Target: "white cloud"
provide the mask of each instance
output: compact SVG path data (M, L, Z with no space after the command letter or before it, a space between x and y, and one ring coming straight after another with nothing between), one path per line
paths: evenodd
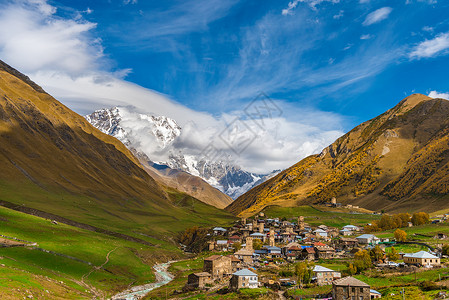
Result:
M449 100L449 93L441 93L434 90L435 91L431 91L428 96L432 98L440 98L444 99Z
M365 20L362 24L365 26L368 26L382 21L383 20L387 19L389 15L392 11L392 8L390 7L383 7L381 8L376 10L367 15L367 16Z
M342 10L340 10L339 13L333 16L333 19L339 19L343 17L344 15L344 11Z
M417 45L412 51L409 55L412 59L428 58L446 54L449 48L449 33L441 33L434 38L430 40L426 40Z
M372 38L372 35L368 34L363 34L365 35L361 35L360 38L362 40L367 40Z
M310 7L315 10L317 5L322 3L323 2L339 3L341 1L339 0L294 0L290 2L289 1L287 8L283 9L282 11L282 15L289 15L293 14L293 11L297 6L300 2L303 3L305 3Z
M342 134L341 128L342 118L338 115L312 109L300 110L281 101L276 102L284 112L283 116L265 117L255 122L240 111L214 116L208 113L194 111L170 99L164 95L129 82L123 79L130 69L112 71L104 57L101 42L91 33L97 24L84 21L82 17L75 19L63 19L55 15L56 9L43 1L30 0L25 2L4 5L0 5L0 57L8 63L25 73L52 95L72 109L82 114L89 113L96 109L121 105L126 106L130 105L142 112L168 116L176 120L184 129L178 146L185 149L185 153L199 154L212 140L215 147L232 156L233 160L247 170L264 173L276 169L288 167L307 155L318 152ZM256 132L255 140L237 156L226 143L217 138L229 122L235 119L241 120L247 130L240 133L242 137ZM258 86L254 86L249 95L253 97ZM257 125L263 121L264 126ZM299 121L297 115L302 115Z

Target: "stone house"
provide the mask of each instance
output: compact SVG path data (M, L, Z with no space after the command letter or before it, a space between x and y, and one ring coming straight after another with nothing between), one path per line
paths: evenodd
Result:
M349 276L344 278L338 279L332 282L332 300L348 300L352 299L361 300L367 300L371 299L370 292L370 286L367 284L355 278Z
M235 291L241 288L256 288L259 286L258 279L258 275L255 273L247 269L242 269L232 274L232 276L230 282L230 289Z
M334 257L335 255L335 249L327 245L323 245L325 246L316 246L314 247L316 255L316 258L321 259L329 259Z
M253 257L252 257L254 252L246 249L240 249L240 250L234 253L234 256L242 262L246 264L251 264L253 261Z
M214 228L213 229L214 235L223 235L225 234L227 230L221 227L216 227Z
M357 245L358 244L358 240L355 238L340 238L339 243L340 245L345 246L353 247Z
M316 255L314 248L310 247L307 247L303 249L301 253L301 259L306 260L307 260L311 261L315 259L315 253Z
M326 285L330 285L334 280L342 278L341 277L341 273L318 265L316 265L313 270L313 274L316 282L318 286Z
M232 265L231 258L226 256L217 255L213 255L204 259L203 272L207 272L210 273L213 279L217 279L222 278L222 277L232 273Z
M197 289L197 288L202 289L204 289L206 285L207 284L212 282L212 278L210 273L206 272L202 272L198 273L193 273L188 276L188 280L186 285L190 288Z

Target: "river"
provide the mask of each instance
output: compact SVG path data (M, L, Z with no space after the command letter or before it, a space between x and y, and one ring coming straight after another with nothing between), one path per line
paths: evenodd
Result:
M173 280L174 276L168 272L168 268L173 261L155 265L153 268L155 271L156 278L156 282L154 283L147 284L133 287L120 293L113 296L110 300L135 300L140 299L144 296L151 291L168 283Z

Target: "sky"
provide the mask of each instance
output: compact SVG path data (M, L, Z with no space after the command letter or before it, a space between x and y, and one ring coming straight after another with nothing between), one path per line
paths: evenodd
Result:
M0 0L0 59L25 73L56 98L78 113L85 114L101 108L130 105L142 112L172 117L184 128L178 146L193 154L201 153L211 145L218 152L223 151L242 167L255 172L267 172L288 167L305 156L316 153L355 126L384 112L412 93L420 93L435 97L449 98L449 17L449 2L441 0L294 0L290 1L196 0L173 1L125 0L70 1L66 0Z

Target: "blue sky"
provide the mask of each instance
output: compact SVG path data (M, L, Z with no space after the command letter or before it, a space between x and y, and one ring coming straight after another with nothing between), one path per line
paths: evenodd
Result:
M193 120L205 128L239 115L253 98L263 91L284 110L269 138L280 144L278 156L287 155L293 148L299 149L292 158L265 165L264 170L286 167L304 156L318 151L344 132L392 107L409 94L420 93L448 98L449 86L447 71L449 67L449 2L441 0L356 0L230 1L214 0L156 1L130 0L67 1L59 0L0 0L0 58L26 73L64 103L79 113L87 113L98 108L116 105L131 105L158 114L165 114L174 118L184 126ZM261 161L277 160L260 154ZM247 158L248 165L265 164L255 160L249 163Z
M335 112L351 118L350 126L375 116L396 104L400 99L413 92L428 93L432 90L449 91L448 79L445 75L449 65L445 50L438 51L428 57L410 56L418 44L449 32L449 3L442 1L316 1L192 1L51 1L56 7L60 7L61 15L91 9L91 13L82 15L87 20L98 25L91 33L101 39L105 54L111 61L111 68L132 70L125 79L165 94L194 109L217 113L231 110L254 97L260 90L273 98L285 100L296 105L314 106L322 110Z

